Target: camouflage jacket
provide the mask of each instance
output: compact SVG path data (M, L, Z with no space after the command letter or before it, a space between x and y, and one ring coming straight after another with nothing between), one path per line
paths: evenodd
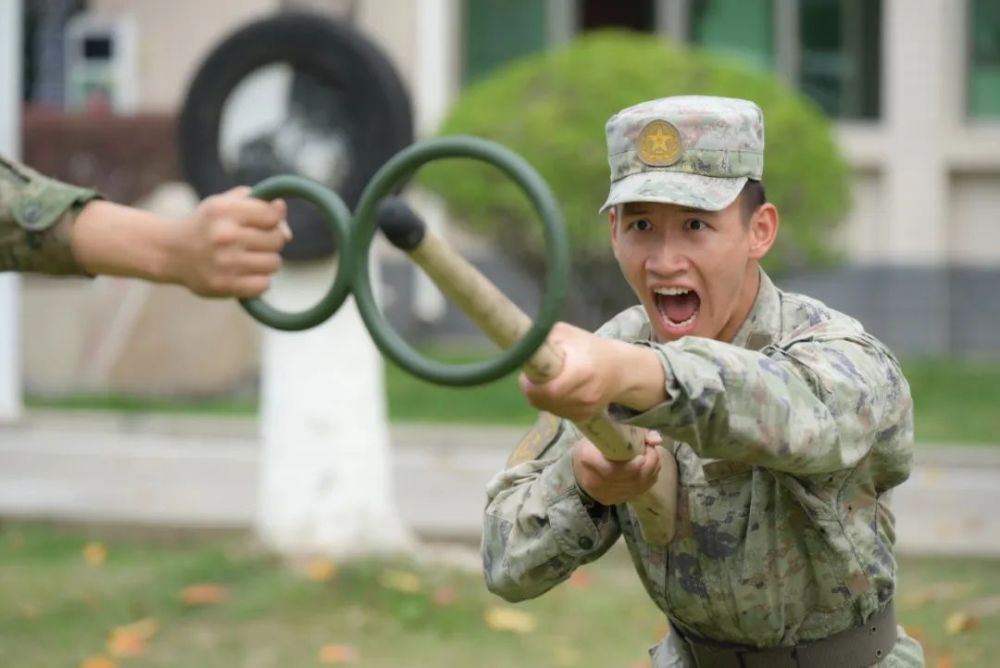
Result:
M909 476L912 454L912 404L907 384L893 355L854 320L812 299L778 290L764 273L754 307L732 344L692 336L667 344L654 344L642 306L626 310L604 325L597 334L646 345L657 352L665 373L668 400L640 414L612 405L615 419L659 431L677 459L679 488L676 538L665 548L644 543L629 507L587 508L573 475L570 448L581 436L570 423L550 418L524 440L507 467L488 484L482 553L488 588L511 601L537 596L567 578L576 567L600 557L623 534L638 574L652 600L680 629L715 640L754 646L790 645L823 638L863 622L895 595L894 522L886 494ZM654 651L654 666L691 666L691 659L683 645L670 634ZM902 633L893 652L880 666L923 666L920 646Z
M98 196L94 191L69 185L44 176L20 163L0 156L0 271L40 272L54 274L83 274L73 255L71 248L71 226L82 204Z

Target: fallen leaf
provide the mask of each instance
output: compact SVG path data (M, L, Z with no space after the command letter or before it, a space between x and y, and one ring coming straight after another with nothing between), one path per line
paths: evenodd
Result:
M319 651L318 658L319 662L323 664L338 664L353 663L359 660L359 652L354 646L346 644L330 643L322 646Z
M557 645L553 651L553 661L556 666L573 666L579 663L579 654L574 648L567 645Z
M125 631L114 630L111 634L107 642L107 650L113 656L123 658L140 656L145 652L147 643L145 638L137 634Z
M220 585L208 583L199 583L184 588L180 593L180 599L182 603L189 606L210 605L224 602L228 597L228 592L226 588Z
M159 623L155 618L147 617L136 621L116 628L114 632L122 632L136 635L147 640L152 638L157 632L159 628Z
M433 592L432 599L434 604L440 607L446 607L455 603L458 599L458 595L456 591L449 587L440 587Z
M584 569L578 568L569 576L568 583L572 587L584 589L589 587L593 582L593 577L589 571Z
M309 579L319 582L329 582L335 578L337 570L335 565L330 559L313 559L306 564L305 573Z
M972 615L962 612L957 612L950 615L945 622L945 629L948 635L956 635L960 633L969 631L977 627L979 623L979 619Z
M934 668L955 668L956 664L954 659L949 655L945 655L937 659L934 664Z
M38 617L38 609L32 604L23 603L18 606L19 615L24 619L30 620Z
M487 625L494 630L518 633L528 633L534 630L536 626L536 620L534 616L528 613L523 612L504 607L491 607L486 610L484 616Z
M107 555L107 549L103 543L97 542L90 542L83 547L82 554L86 564L92 567L96 567L100 566L106 561Z
M81 662L79 668L118 668L117 662L105 656L99 655L88 657Z
M158 621L153 618L145 618L116 628L111 631L107 644L108 653L116 657L133 657L142 655L145 651L148 641L158 632Z
M382 574L380 581L383 587L406 593L418 593L422 588L422 582L419 576L411 572L396 570L385 570Z
M651 668L651 662L648 660L641 660L632 664L630 668Z

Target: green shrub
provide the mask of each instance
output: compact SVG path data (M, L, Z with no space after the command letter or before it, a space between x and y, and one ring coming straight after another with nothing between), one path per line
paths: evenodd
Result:
M620 109L645 100L677 94L719 95L752 99L764 109L766 136L765 175L768 196L781 211L782 232L765 265L772 272L835 260L828 241L831 229L845 213L849 202L847 169L834 142L829 125L819 108L769 74L745 68L737 62L698 50L678 47L655 37L615 31L600 31L583 36L562 49L517 60L465 90L441 128L441 135L470 134L494 140L523 155L549 183L563 210L575 257L572 295L578 302L570 318L591 325L634 301L610 254L606 216L596 213L607 194L609 182L604 126L607 119ZM473 229L496 241L504 251L537 274L545 261L540 226L525 197L496 170L456 160L437 163L422 170L418 180L443 196L453 212ZM584 302L597 310L581 310Z

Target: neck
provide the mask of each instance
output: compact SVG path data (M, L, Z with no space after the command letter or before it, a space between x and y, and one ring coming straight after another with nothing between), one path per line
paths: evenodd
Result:
M755 261L747 270L747 274L739 299L739 303L730 320L719 334L718 340L728 343L732 342L749 315L756 300L760 285L760 270Z

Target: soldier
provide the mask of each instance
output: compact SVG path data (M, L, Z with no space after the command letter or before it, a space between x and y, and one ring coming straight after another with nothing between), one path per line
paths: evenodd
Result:
M265 202L249 197L249 188L242 187L205 199L192 215L176 220L101 200L97 192L52 180L21 164L0 156L0 272L8 270L62 274L127 276L185 286L197 295L208 297L254 297L268 290L271 275L281 266L280 251L292 235L285 219L286 207L283 201Z
M813 299L779 290L758 266L778 232L779 215L762 186L764 136L762 111L750 101L687 95L650 101L622 110L606 123L612 184L607 202L612 250L640 303L611 319L595 335L560 323L550 336L565 351L565 368L553 381L536 386L522 376L521 390L544 414L488 489L482 551L487 587L511 602L537 596L566 579L576 567L600 557L623 535L646 591L668 618L673 631L650 651L654 667L839 668L923 666L922 649L894 623L894 521L885 495L909 476L912 453L912 405L908 386L892 353L853 319ZM645 543L627 501L651 487L659 469L655 448L668 447L678 462L677 532L666 548ZM648 429L646 453L627 463L609 462L564 419L585 420L606 405L614 419Z

